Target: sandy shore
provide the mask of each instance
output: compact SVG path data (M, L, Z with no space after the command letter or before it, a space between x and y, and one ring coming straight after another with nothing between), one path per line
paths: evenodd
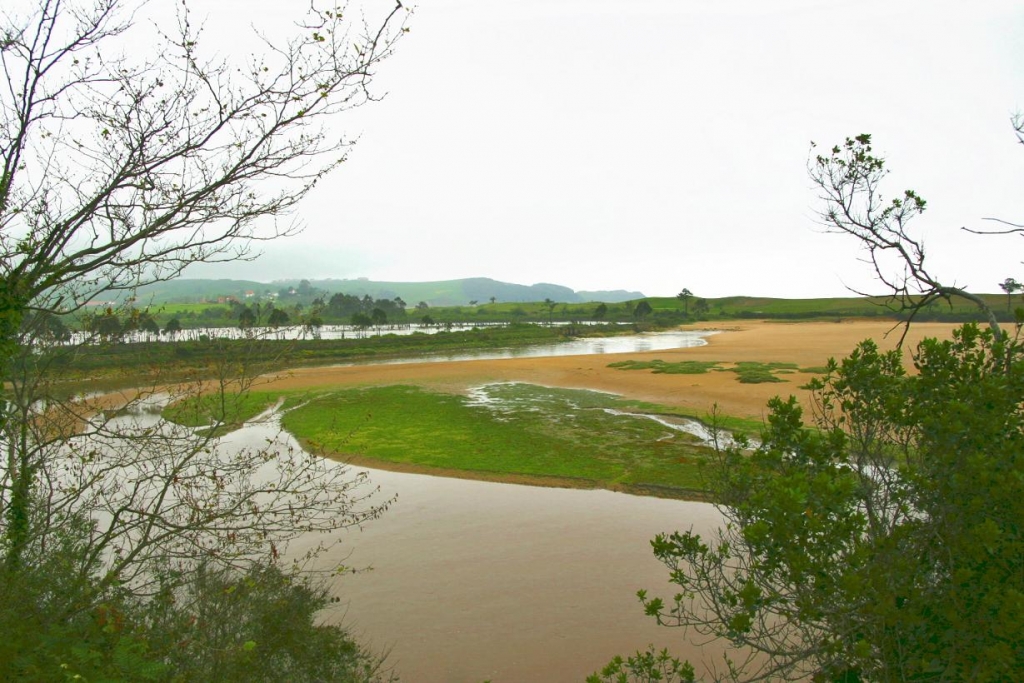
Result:
M784 376L785 383L740 384L732 372L714 372L698 375L670 375L639 371L623 371L608 367L609 362L660 359L669 362L687 360L718 361L728 364L740 361L789 362L803 368L823 366L829 357L843 358L863 339L872 338L884 349L895 348L901 332L893 329L890 321L813 322L791 323L748 321L715 328L694 327L690 329L718 329L705 346L654 352L537 358L525 358L296 369L269 379L262 388L292 389L407 384L459 394L472 387L494 382L517 381L549 386L599 390L684 409L698 415L706 413L716 404L723 415L759 419L765 415L765 404L772 396L793 394L806 403L809 393L799 388L813 376L800 372ZM946 324L916 324L911 330L904 347L911 349L926 336L949 337L953 326Z

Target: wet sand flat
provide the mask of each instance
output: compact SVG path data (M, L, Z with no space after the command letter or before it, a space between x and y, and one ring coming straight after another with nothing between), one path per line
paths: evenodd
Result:
M858 320L846 322L811 322L789 323L752 321L707 328L693 326L688 329L717 329L706 346L650 352L538 358L524 358L325 367L297 369L271 378L260 388L285 390L401 384L410 384L457 394L485 383L515 381L569 388L594 389L683 409L699 415L709 412L715 404L724 415L758 419L765 415L767 401L775 395L796 395L806 406L809 392L799 388L814 375L800 372L786 375L783 383L741 384L732 372L712 372L696 375L655 374L645 370L625 371L607 367L611 362L660 359L669 362L690 360L730 362L748 361L796 363L800 368L822 367L830 357L841 358L853 350L859 341L872 337L882 349L896 348L901 332L891 321ZM903 346L910 350L924 337L948 338L954 326L950 324L914 324Z

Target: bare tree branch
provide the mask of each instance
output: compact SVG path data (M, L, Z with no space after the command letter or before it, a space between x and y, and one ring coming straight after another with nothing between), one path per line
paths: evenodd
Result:
M0 275L23 302L41 308L74 308L103 289L131 289L143 283L175 277L192 262L248 258L252 243L291 234L296 227L260 221L284 217L323 176L344 161L350 141L333 137L324 126L328 119L371 100L370 86L377 65L390 54L401 31L402 3L396 3L378 28L355 33L338 10L312 10L294 38L279 46L266 41L266 53L243 64L206 60L200 35L182 9L177 35L162 34L150 57L143 60L108 54L105 42L133 29L134 15L118 0L104 0L89 8L48 0L16 24L3 27L2 69L6 82L0 104Z
M68 334L53 314L75 311L102 292L129 291L142 284L172 278L192 263L251 258L254 243L294 233L288 214L318 181L344 161L352 141L327 127L340 115L373 100L372 79L405 30L402 2L383 0L384 15L375 26L343 17L341 9L311 5L290 39L277 43L263 37L263 53L242 61L212 58L185 4L178 3L177 30L159 30L146 51L121 54L119 41L142 29L137 12L146 0L42 0L0 10L0 363L4 383L0 411L0 552L6 572L16 572L26 547L42 553L65 525L91 523L82 568L104 567L105 575L90 578L97 597L113 586L129 586L138 594L158 582L160 566L183 567L203 560L229 567L280 554L296 536L356 525L379 514L389 503L371 503L367 478L288 444L249 448L225 447L213 434L160 421L152 412L157 390L138 390L117 405L108 398L67 398L56 384L76 347L56 342ZM240 357L210 349L211 357L223 364L216 389L224 403L249 389L256 368ZM191 384L166 402L210 388Z
M994 312L983 299L958 286L945 284L928 269L924 243L909 230L911 221L925 211L926 201L912 190L907 190L900 196L886 201L881 192L881 185L887 173L884 159L873 154L870 135L862 134L835 146L827 154L813 154L808 162L808 174L818 190L822 207L819 216L826 230L856 237L867 254L867 261L899 311L909 312L911 320L924 306L938 299L949 301L954 297L963 298L977 305L996 335L1003 334Z
M1004 230L979 230L963 227L960 229L973 234L990 235L1013 234L1015 233L1020 234L1024 231L1024 225L1019 224L993 217L983 217L981 220L997 222L1008 226L1012 229Z

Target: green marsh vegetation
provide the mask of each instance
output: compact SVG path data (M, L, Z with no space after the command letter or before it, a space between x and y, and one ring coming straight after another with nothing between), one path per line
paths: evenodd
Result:
M630 360L611 363L607 367L625 370L650 370L655 374L705 374L710 370L719 368L720 363L715 361L699 361L691 360L675 362L668 362L656 359L649 361L642 361Z
M744 384L775 383L786 382L778 374L790 374L798 370L798 366L793 363L775 362L741 361L728 370L737 374L737 381Z
M269 394L248 392L218 392L203 394L192 394L167 406L162 412L164 418L182 426L197 428L212 427L216 429L210 435L222 434L236 428L245 422L253 419L275 405L277 401Z
M705 374L710 371L727 372L735 373L739 382L744 384L777 383L788 381L778 375L795 373L822 374L827 369L823 367L800 368L796 363L782 362L739 361L731 367L722 367L725 363L717 361L697 361L691 360L675 362L668 362L657 359L649 361L628 360L609 364L608 367L623 370L649 370L655 374Z
M378 387L322 394L283 416L282 426L311 446L329 452L361 455L371 460L496 476L520 476L572 481L586 487L694 491L702 489L698 465L709 453L693 436L674 431L649 419L607 413L606 409L628 411L651 407L596 392L544 388L522 384L505 384L486 387L488 402L404 386Z
M308 393L304 392L276 393L254 391L225 422L241 423L283 399L282 426L314 451L359 459L368 464L411 466L450 474L460 472L485 478L510 479L584 487L596 487L682 498L703 497L702 465L713 451L695 436L662 424L648 416L679 424L684 416L664 407L598 392L513 383L488 385L465 396L437 393L410 386L386 386ZM190 399L190 405L173 406L164 412L167 419L188 421L198 414L210 417L209 406L202 400ZM761 426L751 421L720 419L722 427L752 433ZM208 424L194 420L186 424Z

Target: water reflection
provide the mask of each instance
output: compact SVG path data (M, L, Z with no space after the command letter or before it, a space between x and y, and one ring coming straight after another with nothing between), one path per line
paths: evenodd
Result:
M403 364L409 363L542 357L635 353L693 347L706 345L706 337L716 333L712 330L678 330L676 331L637 334L612 337L582 338L547 344L540 344L513 348L437 354L385 360L376 360L346 364L351 365Z

